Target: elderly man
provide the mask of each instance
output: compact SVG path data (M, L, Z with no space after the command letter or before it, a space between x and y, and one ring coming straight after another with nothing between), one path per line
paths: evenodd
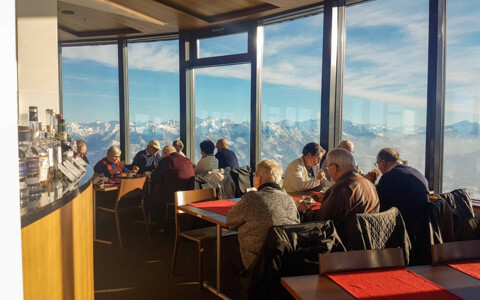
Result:
M217 169L218 169L218 161L213 154L215 147L215 146L212 141L208 140L205 140L201 142L199 146L201 151L202 157L198 162L194 170L196 175L210 170Z
M291 193L305 191L313 189L321 189L327 181L324 172L320 170L318 165L326 151L319 145L316 143L312 142L305 145L302 152L303 155L299 158L291 162L287 167L284 178L283 187L288 193Z
M102 158L94 167L94 172L98 174L103 174L107 177L117 176L125 172L129 172L129 169L125 168L125 161L120 161L121 150L115 146L111 146L107 152L107 157Z
M174 192L178 191L193 190L194 186L194 175L193 163L187 158L177 153L175 148L172 146L165 146L162 151L162 159L152 174L153 192L147 200L147 208L151 215L152 220L158 227L165 228L164 219L167 203L174 203Z
M216 143L217 152L215 155L218 161L218 168L224 168L228 167L233 168L238 168L239 166L238 160L235 153L229 149L228 148L228 144L226 140L224 139L219 139Z
M154 170L157 166L161 159L159 152L161 148L160 144L158 140L151 140L148 144L146 149L138 152L135 156L133 160L133 171L142 174L146 171L150 171Z
M335 184L328 189L323 198L322 204L319 210L313 211L309 210L303 202L298 209L305 212L303 221L314 221L333 220L336 228L342 240L347 248L352 249L354 245L349 242L357 240L356 219L356 214L361 213L374 213L379 211L380 207L379 199L374 185L368 180L354 171L356 164L354 159L351 153L344 149L333 149L327 155L326 160L326 164L328 172Z
M377 156L375 164L381 172L383 174L377 185L377 190L380 200L380 207L382 212L396 206L402 215L408 232L412 241L414 243L416 234L421 232L424 228L427 216L426 209L429 197L429 193L428 182L424 175L412 167L402 164L402 160L399 153L394 148L385 148L380 150Z
M77 151L75 154L76 156L82 158L88 165L89 163L89 161L86 155L87 151L87 146L84 140L77 140L76 143L77 147Z
M273 226L299 223L299 215L294 201L280 186L283 170L281 165L275 161L267 159L260 162L257 166L254 178L254 185L257 191L251 191L244 194L241 199L227 214L227 225L229 229L238 231L238 238L241 256L244 267L248 268L256 256L260 251L269 229Z

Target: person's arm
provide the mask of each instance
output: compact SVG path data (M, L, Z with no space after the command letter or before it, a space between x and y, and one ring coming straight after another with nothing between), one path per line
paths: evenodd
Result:
M144 157L141 156L139 151L139 153L136 154L133 160L132 165L137 168L134 168L135 171L138 168L137 173L139 173L141 174L145 172L145 161Z
M207 169L206 165L205 167L206 159L202 157L198 162L194 169L195 174L197 174L201 173Z
M317 178L316 178L309 180L304 180L304 176L307 171L303 166L298 164L292 168L287 168L287 170L285 174L285 177L289 177L288 179L290 183L291 187L293 187L294 191L303 191L315 188L316 187L321 184L321 180Z
M242 197L242 198L237 204L233 206L227 214L227 219L226 223L228 228L231 230L236 230L247 221L245 217L248 215L248 208L249 206L245 197Z
M152 183L160 183L165 175L170 166L169 162L167 159L163 159L158 165L156 169L152 172L152 176L151 179Z
M109 177L111 176L110 171L109 173L108 167L107 165L102 162L104 161L100 161L95 165L94 170L94 172L98 174L104 174L104 176Z

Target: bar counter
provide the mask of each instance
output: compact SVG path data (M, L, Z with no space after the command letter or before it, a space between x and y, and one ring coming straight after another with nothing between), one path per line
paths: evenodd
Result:
M93 167L86 165L87 171L73 189L64 193L62 197L49 202L43 200L43 205L33 205L38 208L31 210L24 210L21 217L22 255L23 281L24 299L94 299L93 237L93 190L91 180L93 173Z

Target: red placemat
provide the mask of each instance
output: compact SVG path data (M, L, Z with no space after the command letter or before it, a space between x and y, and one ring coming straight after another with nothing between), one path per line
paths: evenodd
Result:
M322 203L317 202L309 204L311 208L311 210L318 210L320 208L321 204ZM301 197L291 196L294 200L299 201L303 200L303 198Z
M222 200L207 201L203 202L199 202L188 204L188 205L206 210L225 216L226 216L228 212L236 203L236 202L229 200L222 199Z
M357 299L419 299L426 300L430 299L434 300L449 299L462 299L445 289L405 268L390 268L388 269L359 271L326 275L329 277Z
M477 261L469 261L447 264L450 266L477 279L480 279L480 260L475 260Z

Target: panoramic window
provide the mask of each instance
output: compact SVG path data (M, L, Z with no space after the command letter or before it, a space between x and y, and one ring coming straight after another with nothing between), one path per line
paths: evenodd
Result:
M320 142L320 119L321 91L323 14L292 21L264 26L264 50L262 80L262 98L261 159L273 159L281 163L284 170L291 161L301 156L304 145L310 142Z
M245 31L244 33L233 34L224 36L200 39L198 45L198 58L213 57L227 55L246 53L248 52L248 35Z
M171 145L173 141L179 138L180 133L179 114L179 71L178 41L161 41L157 42L133 43L128 44L128 68L129 90L130 148L130 162L137 152L146 148L149 141L153 139L159 140L161 147Z
M448 192L460 188L467 189L474 199L480 199L480 186L478 180L480 176L480 135L479 131L480 113L480 63L478 58L480 54L480 8L477 1L471 0L448 1L447 19L446 84L445 111L444 144L443 191Z
M194 163L197 163L201 157L199 146L200 142L206 139L210 139L213 143L222 138L226 139L229 145L229 149L235 152L240 166L250 165L250 64L239 65L205 68L195 70L195 104L196 115L195 126L196 130L195 137L195 156Z
M363 171L367 172L374 168L377 153L381 148L392 147L399 151L403 160L423 173L425 169L425 155L427 88L428 52L428 22L429 0L381 0L348 7L346 13L346 23L347 27L343 100L343 138L352 140L355 145L354 157Z
M120 146L119 126L119 95L117 45L62 47L63 114L66 121L67 132L71 135L72 140L81 139L87 143L87 156L92 166L106 155L108 148L112 145Z

